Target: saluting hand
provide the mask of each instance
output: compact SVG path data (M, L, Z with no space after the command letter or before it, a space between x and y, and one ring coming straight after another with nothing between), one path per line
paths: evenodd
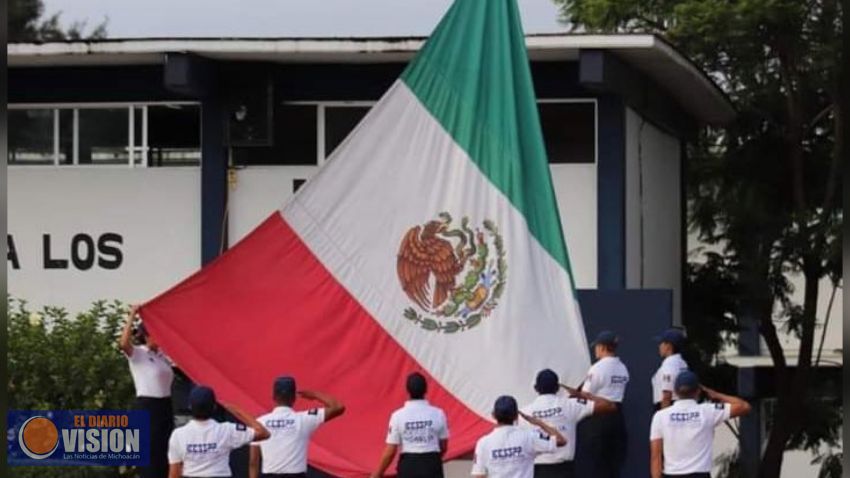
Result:
M298 396L299 396L305 399L314 400L317 398L315 392L308 390L302 390L297 392Z
M541 427L542 423L540 420L532 416L526 414L521 411L520 410L519 414L522 418L531 424L536 426Z
M576 388L571 387L565 384L561 383L560 386L567 391L571 399L572 398L581 396L581 391Z
M566 438L555 428L547 424L541 420L534 417L528 415L520 411L519 414L520 416L531 424L539 428L547 434L553 436L556 440L557 446L564 446L567 442Z

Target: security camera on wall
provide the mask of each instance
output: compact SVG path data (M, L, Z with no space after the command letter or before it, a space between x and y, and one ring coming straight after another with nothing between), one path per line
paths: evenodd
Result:
M225 145L232 147L267 147L272 145L273 102L272 98L273 90L271 81L267 79L239 84L228 88L229 92L226 113L226 126Z

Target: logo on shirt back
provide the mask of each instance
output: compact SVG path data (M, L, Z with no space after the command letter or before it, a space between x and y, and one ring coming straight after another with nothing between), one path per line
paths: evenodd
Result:
M625 384L629 381L629 377L625 376L613 375L611 377L611 384Z
M186 445L186 450L187 454L196 454L201 455L211 453L216 451L217 447L217 443L191 443Z
M405 431L420 430L429 428L433 425L431 419L426 421L417 421L405 422Z
M543 419L561 415L563 411L561 407L549 408L551 409L540 410L532 412L532 417Z
M523 451L522 447L516 446L518 447L512 447L493 449L491 452L491 457L495 460L509 460L523 455Z
M273 429L287 429L295 427L295 419L270 419L265 421L264 425L268 428Z
M405 422L404 425L403 437L405 442L412 443L420 443L425 444L433 442L435 438L434 432L432 427L434 423L430 420L421 420L419 421L413 421Z
M673 423L685 423L694 422L699 420L701 415L697 410L692 412L688 412L670 413L670 421Z

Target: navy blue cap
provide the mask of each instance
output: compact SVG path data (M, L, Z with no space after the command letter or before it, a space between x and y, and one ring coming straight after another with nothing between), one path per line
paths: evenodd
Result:
M514 397L505 395L497 398L494 405L494 415L508 417L518 415L518 406Z
M685 370L680 373L676 378L674 384L674 389L678 391L679 390L689 390L689 391L697 389L699 386L699 380L697 375L693 372L689 370Z
M557 393L559 385L559 378L557 374L550 369L544 369L537 374L534 388L540 393Z
M205 386L200 385L194 387L189 394L189 404L191 410L203 410L207 411L212 409L215 405L216 399L214 391L210 388Z
M295 395L297 389L295 379L290 376L282 376L275 379L273 387L273 391L276 396L289 396L291 397Z
M681 345L685 339L684 333L679 329L675 329L671 328L664 331L661 335L656 337L656 341L661 342L667 342L677 346Z
M616 346L619 340L617 335L614 332L607 330L600 332L592 343L593 346L598 345L607 345Z

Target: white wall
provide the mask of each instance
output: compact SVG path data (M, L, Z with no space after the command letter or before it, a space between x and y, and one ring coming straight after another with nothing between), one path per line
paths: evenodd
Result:
M681 162L679 140L645 121L634 111L627 108L626 125L626 288L661 288L673 290L673 324L681 324L681 284L682 264L680 251L682 251L680 178Z
M230 184L229 195L229 226L228 230L230 246L234 245L255 228L274 211L280 208L285 201L293 195L293 179L310 179L318 170L318 166L252 166L236 170L235 181Z
M8 230L13 240L20 268L14 269L12 261L7 260L11 296L25 299L35 306L48 305L63 306L72 311L86 310L94 300L103 299L133 302L149 299L186 277L200 266L200 168L129 168L100 166L74 168L34 167L8 167ZM72 237L80 233L91 237L96 249L99 238L106 232L120 235L120 242L110 240L106 247L120 249L121 263L116 269L103 268L95 260L91 268L82 271L72 263ZM64 269L45 268L46 253L43 244L43 234L51 235L50 258L69 261ZM94 256L113 262L116 254L101 248ZM79 241L77 249L79 258L85 259L90 255L86 243Z
M823 337L823 357L833 360L841 356L841 351L843 347L843 283L836 290L834 301L830 310L830 299L833 289L833 284L827 277L819 281L819 292L817 304L817 322L815 336L815 358ZM794 288L791 298L796 303L802 305L804 300L804 293L805 281L801 274L789 275L790 281ZM800 346L800 340L793 334L781 334L781 342L787 354L796 354ZM766 345L762 344L763 353L768 354ZM825 324L827 328L825 335L823 334Z
M558 164L551 167L553 182L559 206L559 210L572 268L578 288L595 288L597 283L597 246L596 164ZM229 194L229 225L228 232L231 246L236 243L282 205L292 194L293 179L309 179L318 171L319 167L303 166L254 166L237 169L235 183L231 184Z
M586 288L593 289L597 287L597 190L597 164L553 164L550 169L558 204L562 227L577 288Z

